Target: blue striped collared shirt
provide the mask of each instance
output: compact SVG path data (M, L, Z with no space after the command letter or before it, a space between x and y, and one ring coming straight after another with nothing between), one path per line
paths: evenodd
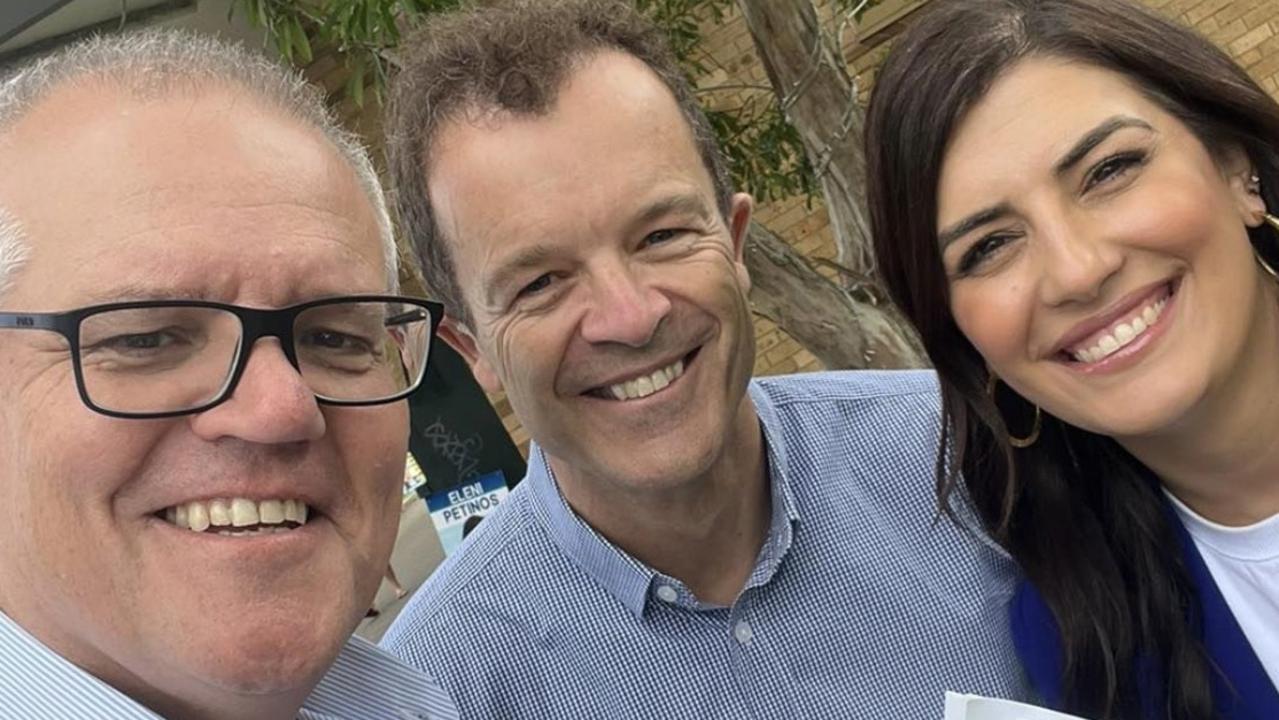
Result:
M53 652L4 614L0 612L0 720L160 720L160 716ZM408 667L361 638L353 636L299 713L298 720L458 720L458 710L445 692L425 675Z
M592 530L565 504L540 450L534 449L528 477L419 591L383 640L386 647L442 681L467 717L548 719L873 718L935 720L943 715L945 689L1020 699L1030 696L1010 639L1007 606L1018 576L1010 558L986 539L937 518L933 489L939 419L936 377L925 372L852 372L760 379L749 388L766 440L772 507L771 527L747 585L731 608L701 604L680 581L645 566Z

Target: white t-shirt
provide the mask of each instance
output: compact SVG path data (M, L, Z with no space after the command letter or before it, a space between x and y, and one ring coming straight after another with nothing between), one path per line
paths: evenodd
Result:
M1228 527L1210 521L1197 514L1170 493L1166 493L1190 534L1229 607L1273 683L1279 688L1279 514L1246 527Z

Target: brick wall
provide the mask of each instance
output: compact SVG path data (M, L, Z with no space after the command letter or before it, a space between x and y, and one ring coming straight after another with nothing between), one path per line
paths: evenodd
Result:
M1146 4L1190 25L1226 50L1271 94L1279 97L1279 0L1143 0Z
M1146 4L1188 24L1230 52L1271 94L1279 97L1279 0L1142 0ZM723 23L708 30L705 36L706 50L720 70L702 81L702 87L727 84L768 84L741 16L732 13ZM834 258L835 250L824 208L817 202L810 212L802 199L761 205L756 217L812 257ZM882 62L894 36L909 19L909 12L925 4L916 0L885 0L877 13L869 13L865 19L872 32L860 45L851 32L845 38L845 51L863 91L873 82L875 68ZM771 323L762 319L755 324L760 351L755 364L756 374L777 374L821 368L819 362ZM742 101L742 93L719 97L716 101L727 104ZM818 3L819 16L831 20L829 1Z
M1279 98L1279 0L1143 0L1146 4L1192 26L1232 54L1267 91ZM714 71L700 82L705 98L712 105L729 106L741 102L749 91L709 92L715 86L767 86L768 82L742 17L731 12L720 23L704 27L705 50ZM826 212L819 201L809 206L803 197L760 205L755 217L810 256L834 259L835 253ZM909 19L910 13L927 0L887 0L864 18L871 33L859 39L853 32L845 33L845 52L863 90L868 87L894 36ZM755 374L764 375L820 370L820 362L783 331L765 318L755 319L757 346ZM528 434L515 418L505 397L499 394L490 398L521 451L527 454ZM375 115L346 106L342 110L349 123L378 145L381 130ZM331 58L319 58L308 73L332 92L340 87L344 79ZM818 0L819 15L833 28L831 0Z

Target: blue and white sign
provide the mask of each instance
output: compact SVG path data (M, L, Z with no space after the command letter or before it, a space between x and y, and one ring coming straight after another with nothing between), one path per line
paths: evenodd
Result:
M409 452L406 459L404 483L403 491L406 503L410 497L415 499L419 496L418 489L426 485L427 481L425 474L413 454Z
M486 515L494 510L506 497L509 491L503 473L495 471L474 480L431 495L426 498L428 509L446 555L450 554L461 543L464 525L468 518L477 515Z

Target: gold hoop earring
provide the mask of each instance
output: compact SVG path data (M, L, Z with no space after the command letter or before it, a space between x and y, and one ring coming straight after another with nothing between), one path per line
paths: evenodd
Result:
M1261 268L1277 282L1279 282L1279 272L1271 265L1254 249L1254 255ZM1267 212L1263 216L1264 222L1272 227L1279 234L1279 218Z
M1022 437L1016 437L1009 432L1007 436L1010 445L1015 448L1022 449L1029 447L1035 444L1039 438L1042 427L1042 415L1040 406L1036 405L1032 429L1029 435ZM999 408L995 402L995 391L999 379L997 375L990 373L988 377L988 382L986 388L986 393L992 404L996 405L996 413Z

